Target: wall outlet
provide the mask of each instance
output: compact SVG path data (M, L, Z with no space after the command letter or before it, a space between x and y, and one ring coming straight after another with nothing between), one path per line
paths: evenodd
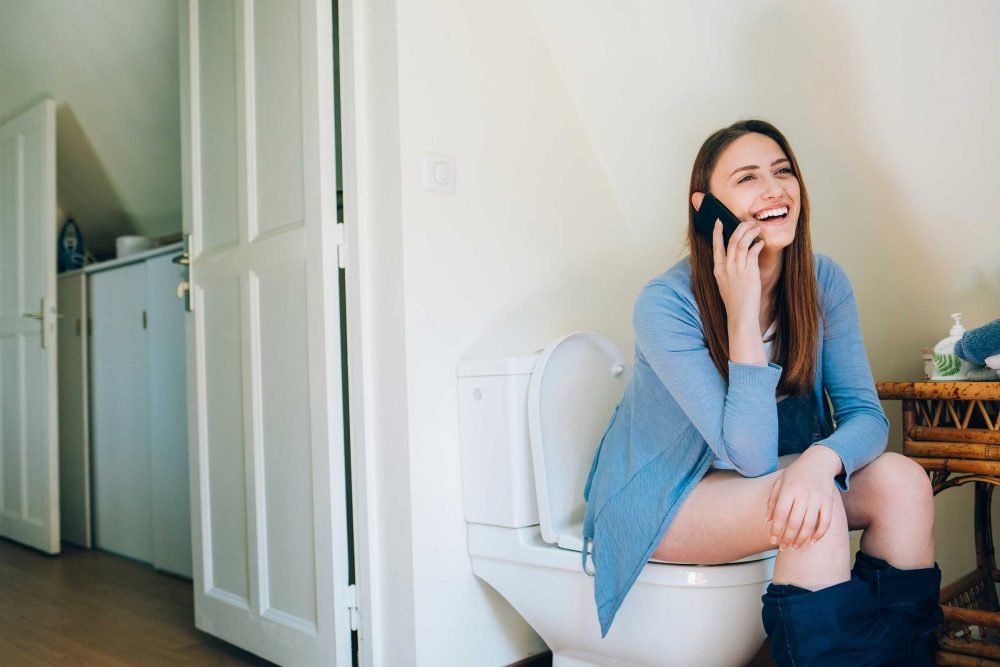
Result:
M427 191L447 193L453 194L456 190L456 173L455 160L453 156L425 153L423 157L423 189Z

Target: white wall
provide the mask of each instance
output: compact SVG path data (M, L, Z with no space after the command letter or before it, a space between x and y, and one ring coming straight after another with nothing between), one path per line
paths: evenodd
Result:
M49 95L57 101L57 169L59 206L80 224L88 248L102 253L113 249L115 236L122 234L164 235L180 232L181 218L178 26L178 0L0 0L0 123Z
M1000 5L990 2L680 2L547 0L543 2L471 3L458 0L381 0L371 19L374 33L391 36L395 60L367 73L397 114L382 120L373 159L382 168L399 165L390 177L372 168L363 176L390 199L371 220L370 260L381 257L378 289L367 296L373 312L402 327L405 367L380 376L383 400L406 401L405 433L375 442L376 493L410 512L372 517L386 535L412 534L406 565L412 568L413 626L378 609L393 602L384 590L374 609L382 626L375 639L387 656L397 630L414 642L409 658L419 665L505 664L543 649L541 643L501 598L471 575L462 510L455 371L461 356L530 351L573 329L596 328L631 349L630 308L640 285L682 255L687 183L696 149L710 132L741 117L764 116L782 128L797 151L812 198L814 248L839 260L853 280L876 380L915 379L920 375L920 349L947 334L950 311L961 310L972 327L1000 316L1000 268L996 214L1000 189L991 185L1000 127L993 119L999 100L1000 48L990 34L1000 20ZM938 555L947 580L973 565L967 489L939 499ZM455 196L421 190L421 156L424 151L455 155L458 176ZM889 404L893 449L899 447L899 407ZM388 483L402 461L408 466L408 486ZM379 306L379 296L400 292L402 304ZM406 588L409 582L394 569L393 587Z

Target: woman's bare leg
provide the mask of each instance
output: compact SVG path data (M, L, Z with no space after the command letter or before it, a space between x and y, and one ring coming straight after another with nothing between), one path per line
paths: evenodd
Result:
M757 478L745 478L734 471L717 470L707 473L685 501L653 556L657 559L678 562L713 564L725 563L772 548L766 515L769 493L780 471ZM830 527L825 535L816 543L807 542L802 548L781 550L775 562L774 584L790 583L813 591L850 580L851 559L847 517L842 499L839 492L835 497ZM795 457L782 457L786 466Z
M927 474L918 464L900 454L884 453L867 465L853 473L849 491L844 494L844 504L850 529L864 528L860 549L868 555L885 560L899 569L913 569L931 567L934 563L933 527L934 523L934 497Z

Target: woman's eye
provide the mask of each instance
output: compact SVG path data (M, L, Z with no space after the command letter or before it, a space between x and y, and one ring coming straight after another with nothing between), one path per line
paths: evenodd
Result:
M793 173L791 168L789 167L785 167L780 169L779 169L777 173L790 175Z
M756 177L752 174L748 174L743 177L736 182L738 183L742 183L754 178Z

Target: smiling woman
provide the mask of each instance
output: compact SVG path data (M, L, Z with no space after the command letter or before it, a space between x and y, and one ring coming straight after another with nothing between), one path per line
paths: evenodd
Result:
M588 503L583 536L593 542L596 600L604 633L648 558L677 563L724 564L780 546L761 617L778 665L929 665L928 641L941 616L937 601L940 572L933 560L933 498L927 477L916 463L895 454L884 454L889 425L879 403L865 352L850 280L831 258L811 252L808 196L796 157L785 137L771 123L751 119L717 131L705 141L695 161L689 188L689 256L643 286L634 309L636 360L633 375L596 453L585 492ZM695 215L710 193L740 221L725 245L720 222L710 237L697 231ZM864 529L856 564L851 568L849 530Z
M801 182L797 159L784 137L771 125L757 121L747 121L716 132L707 139L691 173L689 217L692 221L705 193L709 191L743 221L757 220L760 224L750 224L741 235L754 243L760 280L741 283L749 293L730 294L735 287L712 280L716 263L714 247L689 224L689 245L691 249L692 288L701 314L707 346L716 367L723 376L728 378L728 360L766 363L759 334L775 323L773 357L784 369L779 385L779 393L803 393L811 383L815 364L818 305L809 227L809 210L807 190ZM738 331L740 322L759 324L759 333L749 326ZM790 330L793 320L798 336L792 336ZM791 282L797 289L785 289ZM786 280L779 281L784 269Z

